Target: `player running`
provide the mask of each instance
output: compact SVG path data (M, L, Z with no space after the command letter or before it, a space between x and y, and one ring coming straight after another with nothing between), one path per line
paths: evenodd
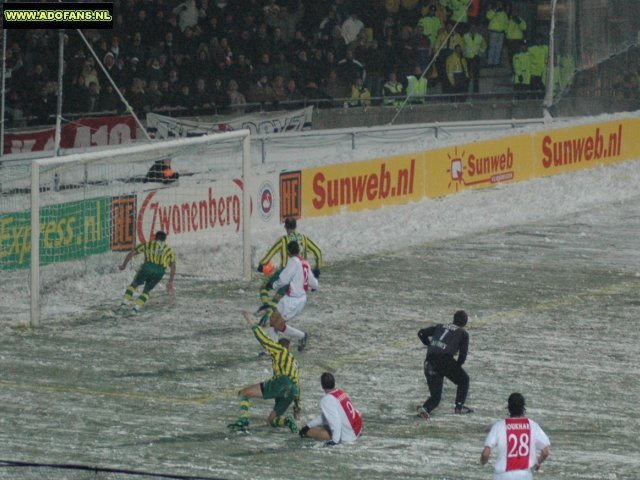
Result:
M295 419L290 415L284 415L289 406L294 403L294 415L299 416L301 412L299 377L297 363L294 357L289 351L289 340L283 337L277 341L272 341L259 325L253 325L253 321L249 313L242 312L247 323L252 329L257 340L272 358L273 377L267 381L245 387L239 391L240 405L240 418L227 426L232 429L245 430L249 425L249 411L250 405L249 398L275 399L275 405L267 419L267 424L273 427L288 427L292 433L296 433L298 429Z
M173 294L173 283L176 271L176 253L165 243L166 237L166 233L162 231L158 231L155 235L154 239L148 242L137 245L132 251L128 253L119 269L123 271L131 259L140 253L144 253L145 259L143 264L137 272L133 280L126 290L121 305L124 309L132 299L137 287L144 284L144 289L137 299L132 309L136 313L144 307L150 297L150 292L160 281L163 277L167 268L170 268L170 276L167 285L167 294Z

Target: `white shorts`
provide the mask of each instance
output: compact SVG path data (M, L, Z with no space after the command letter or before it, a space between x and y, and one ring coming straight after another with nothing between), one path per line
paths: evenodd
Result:
M533 480L533 475L531 470L517 470L508 472L500 473L494 473L494 480Z
M291 297L286 295L280 299L277 305L277 310L285 321L289 321L298 315L301 314L306 304L307 299L306 295L299 297Z

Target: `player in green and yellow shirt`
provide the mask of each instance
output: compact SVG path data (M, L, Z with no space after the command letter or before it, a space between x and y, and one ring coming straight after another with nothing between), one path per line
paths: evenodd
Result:
M259 325L254 325L249 313L243 312L244 317L248 325L252 326L252 330L257 340L269 354L272 360L273 375L269 380L248 386L239 391L241 417L235 422L227 426L232 429L244 429L249 426L249 411L250 405L249 398L275 399L275 405L267 419L267 424L276 427L287 426L294 434L299 430L293 416L285 414L289 406L294 402L294 415L299 416L301 412L299 377L297 363L293 355L289 350L289 342L286 338L282 338L277 342L273 341L263 330Z
M297 225L296 219L290 217L285 220L284 225L286 234L278 238L274 244L259 262L258 271L262 272L275 256L279 255L280 264L279 268L275 270L273 274L265 272L268 276L261 286L260 295L262 306L260 310L264 310L269 307L274 307L280 297L286 293L286 286L276 293L272 300L269 296L269 290L279 275L286 265L289 258L287 246L291 241L297 242L300 248L300 256L306 260L311 255L315 258L315 263L312 271L315 277L319 279L320 273L320 269L323 265L322 253L320 247L311 239L307 236L296 231Z
M123 262L119 267L120 270L124 270L131 259L138 254L143 253L145 258L144 263L137 272L133 280L126 290L121 306L126 306L132 299L137 287L144 284L144 290L137 299L133 309L137 313L146 303L149 299L149 293L160 281L163 277L167 268L170 268L170 277L167 284L167 291L170 295L173 291L173 282L176 271L176 253L165 243L166 237L166 233L162 231L158 231L155 235L154 239L148 242L137 245L126 257Z

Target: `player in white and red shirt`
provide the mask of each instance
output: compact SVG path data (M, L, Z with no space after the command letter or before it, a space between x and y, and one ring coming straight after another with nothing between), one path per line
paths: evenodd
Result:
M314 275L309 264L300 254L300 245L295 241L290 241L287 246L289 258L285 267L273 284L275 290L288 285L286 294L279 300L275 311L269 312L269 323L272 328L269 335L277 342L277 330L287 336L298 339L298 350L303 351L306 345L308 335L300 330L290 326L286 323L301 313L306 305L308 290L316 290L318 286L318 281Z
M488 462L492 449L497 449L497 455L494 470L494 480L529 480L533 479L532 469L538 470L549 454L549 448L550 442L548 437L538 424L525 416L525 398L519 393L512 393L508 400L508 409L511 417L496 422L491 429L486 438L480 461L483 466Z
M360 436L362 429L362 417L360 413L353 405L348 395L342 390L335 388L335 378L331 373L326 372L321 375L321 384L325 394L320 401L320 405L322 413L303 427L298 434L302 437L307 437L326 442L325 445L334 445L339 443L352 442Z

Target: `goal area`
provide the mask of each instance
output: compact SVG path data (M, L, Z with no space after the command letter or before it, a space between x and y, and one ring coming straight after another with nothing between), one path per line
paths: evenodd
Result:
M14 324L27 323L36 326L49 316L65 316L102 304L117 305L143 259L143 255L137 255L124 273L118 269L126 254L138 244L151 240L158 230L166 232L168 245L177 253L177 275L214 280L249 278L251 271L250 195L248 187L251 169L250 133L247 129L232 132L165 141L65 156L16 162L9 161L0 166L0 268L3 279L2 295L10 299L9 308L0 315L0 322ZM151 295L163 288L166 277Z

